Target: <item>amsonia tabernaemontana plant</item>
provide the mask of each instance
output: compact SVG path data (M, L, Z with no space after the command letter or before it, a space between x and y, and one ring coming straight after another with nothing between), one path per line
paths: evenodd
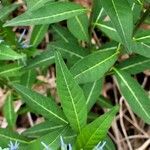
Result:
M116 115L119 111L119 104L106 102L102 91L104 83L106 77L113 77L117 84L118 89L121 95L129 105L134 114L135 114L147 124L150 124L150 97L133 76L150 68L150 31L145 28L141 28L141 23L150 24L150 0L93 0L90 6L86 7L73 1L51 0L25 0L20 3L14 3L10 0L1 0L0 7L0 84L1 88L6 90L6 97L2 111L7 123L7 128L0 128L0 145L1 149L40 150L55 150L59 149L66 150L116 150L115 146L112 140L108 134L108 131ZM47 90L44 95L35 91L34 86L42 83L36 76L41 75L46 76L46 73L50 66L55 67L56 77L56 97ZM18 115L30 112L35 116L43 118L43 122L30 127L21 133L16 131ZM98 100L104 114L92 110ZM21 99L22 106L16 111L14 108L14 103ZM46 34L48 41L44 43L44 48L40 47ZM16 33L18 28L23 28L21 36ZM99 41L101 33L106 39L106 41ZM19 12L20 8L25 8L25 12ZM120 59L125 55L128 56L125 60Z

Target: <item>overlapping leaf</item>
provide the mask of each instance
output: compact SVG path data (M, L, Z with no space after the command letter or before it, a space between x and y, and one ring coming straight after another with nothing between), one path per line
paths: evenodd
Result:
M82 127L85 126L87 117L87 109L84 95L82 90L79 86L74 80L72 75L65 65L59 52L56 52L55 55L56 65L57 83L57 88L60 99L61 97L61 102L63 109L64 112L66 116L69 121L71 126L75 131L80 132Z
M89 39L89 35L88 30L89 25L88 18L86 14L84 14L82 15L76 16L72 18L67 20L67 24L68 28L73 35L78 39L80 40L87 41L88 43Z
M52 118L56 120L61 121L63 123L67 123L67 122L63 114L63 113L55 103L50 97L48 98L29 89L21 85L17 84L13 84L14 89L21 95L23 99L28 105L30 107L35 111L40 114L47 118L47 119Z
M92 82L101 78L111 67L115 62L117 60L118 52L118 51L116 52L117 47L109 47L111 48L102 49L96 52L85 57L77 62L70 70L77 82L80 83Z
M110 127L113 120L115 116L118 111L118 106L117 106L113 108L108 112L98 118L91 123L86 126L85 125L85 129L84 127L81 132L77 138L76 149L83 149L90 150L94 148L100 141L104 140L105 136L106 137L108 130Z
M52 3L45 5L42 7L36 10L30 12L26 12L23 14L9 21L4 25L7 26L15 26L32 25L45 24L49 24L57 22L68 19L77 15L82 14L86 12L86 9L82 7L81 6L74 3L66 2L54 2L56 3Z
M133 111L134 112L140 117L147 123L150 124L150 100L147 93L141 87L130 75L123 71L122 71L115 69L114 68L116 79L117 77L118 84L121 92L124 97L129 104Z
M103 7L105 11L108 15L110 18L112 23L121 39L124 44L128 49L128 51L131 51L131 44L133 28L133 16L131 8L128 2L129 1L119 0L101 0L102 7Z

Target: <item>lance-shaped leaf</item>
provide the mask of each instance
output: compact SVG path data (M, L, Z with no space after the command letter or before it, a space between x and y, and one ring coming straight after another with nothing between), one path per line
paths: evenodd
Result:
M118 50L116 53L116 47L109 47L111 48L102 49L94 53L87 56L80 60L72 67L70 71L74 76L74 77L78 83L83 83L92 82L99 79L110 69L117 59L118 54Z
M53 1L54 0L37 0L39 1L35 0L26 0L27 6L29 11L32 11L37 9L43 6L44 6L45 3Z
M30 40L30 45L34 46L32 47L37 47L43 39L45 35L48 30L49 25L36 25L38 26L34 26L33 29Z
M147 44L148 43L138 42L132 42L132 50L133 52L141 55L146 57L150 58L150 44L149 43Z
M29 12L25 12L25 13L9 21L4 25L7 26L18 26L27 25L25 26L32 25L45 24L49 24L57 22L68 19L75 16L86 12L86 9L77 4L69 2L56 2L52 3L45 5L42 7L34 11Z
M138 29L138 30L135 35L134 38L134 40L138 42L142 42L148 44L146 43L150 43L150 30L148 30Z
M88 111L89 111L96 102L98 98L101 93L103 81L103 79L101 79L96 81L95 81L91 83L84 84L83 88L84 94L86 98L86 103Z
M7 17L7 15L8 15L13 11L20 5L18 4L14 4L16 3L9 5L8 5L1 8L0 9L0 19L5 19L3 18Z
M28 105L30 107L39 114L43 115L44 117L48 119L53 118L55 120L61 121L63 123L67 123L67 121L66 121L62 111L61 110L49 96L49 98L42 95L27 88L21 85L17 84L13 84L13 88L22 96L24 102L25 101Z
M31 69L42 66L47 66L53 64L55 60L54 59L54 55L53 51L47 50L41 53L41 54L36 56L30 60L28 61L27 66L26 65L24 69L29 70L27 69Z
M112 139L107 135L107 136L104 141L105 143L106 141L105 147L104 145L104 150L116 150L115 144L114 144Z
M17 117L15 112L14 109L12 95L10 91L7 95L7 98L5 102L3 110L4 114L5 117L8 123L8 128L9 126L12 130L14 128L16 120L16 116Z
M131 57L125 61L121 62L118 66L116 66L118 69L123 70L131 74L136 74L144 71L148 69L150 69L150 59L139 55Z
M96 24L100 21L102 20L103 16L104 13L105 15L104 10L102 7L100 0L93 0L93 4L92 13L92 22L94 25L95 27L95 23Z
M30 70L26 72L21 76L21 82L20 80L21 84L22 85L23 85L28 88L31 88L36 79L36 71L34 70Z
M121 39L123 44L129 49L127 50L131 51L131 43L133 28L133 16L131 8L128 2L129 1L119 0L101 0L101 3L105 11L108 15L110 17L111 21L113 24Z
M100 141L104 140L107 134L108 130L110 127L113 120L115 116L118 111L119 106L116 106L113 108L108 112L98 118L94 121L83 128L81 132L77 138L76 149L83 149L90 150L94 148Z
M55 53L56 65L57 84L57 86L58 94L61 100L61 102L63 109L64 112L71 125L71 126L75 131L80 132L82 127L86 124L87 114L87 109L85 101L85 97L81 88L80 87L73 78L72 74L70 72L66 66L59 52L57 52Z
M67 28L60 26L62 25L56 24L54 25L52 25L52 29L54 30L52 30L54 34L52 35L55 37L53 37L55 41L63 41L67 43L71 42L72 43L77 43L77 39L71 34Z
M15 60L23 58L22 59L26 56L23 54L19 54L13 50L12 50L10 46L9 48L9 46L2 43L0 43L0 60Z
M67 125L66 127L60 128L62 129L56 129L58 130L49 133L35 140L31 141L28 147L28 149L44 150L47 149L43 146L45 145L50 149L58 149L60 146L60 138L61 136L64 137L70 129Z
M23 148L25 145L26 147L28 143L29 145L29 140L26 138L16 133L11 131L12 130L6 129L4 129L0 128L0 146L4 148L8 146L9 142L12 141L13 143L17 141L19 144L19 145L21 149L23 145Z
M20 65L15 63L13 64L2 65L0 68L0 76L3 77L10 77L23 75L21 74L23 73L21 69L23 68L23 65Z
M117 77L117 83L118 81L119 88L122 94L126 100L129 104L135 114L136 113L144 121L149 124L150 124L150 100L147 93L141 87L130 75L123 71L118 70L114 68L116 79Z
M49 51L50 49L54 49L58 51L62 54L64 58L71 58L71 62L72 60L73 59L77 59L75 60L83 59L85 55L86 56L88 54L86 49L85 49L81 47L76 44L72 43L68 43L61 41L57 42L51 42L48 46Z
M120 43L122 43L121 39L118 34L116 30L113 26L111 22L112 21L107 21L109 22L100 22L94 23L94 26L101 30L102 32L106 34L109 38L114 40Z
M30 128L24 131L22 134L23 135L30 138L38 138L42 136L47 134L48 133L55 131L56 131L65 127L65 126L64 124L56 123L51 121L47 121L43 123L41 123Z
M85 41L89 41L89 36L88 31L89 23L88 18L86 14L81 15L77 16L76 16L67 20L67 24L68 28L70 31L77 39Z

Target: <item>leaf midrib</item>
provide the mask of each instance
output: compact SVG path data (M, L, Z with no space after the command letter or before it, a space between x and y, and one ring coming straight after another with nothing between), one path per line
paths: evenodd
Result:
M105 59L102 61L91 67L87 69L75 76L74 77L75 79L81 75L82 74L86 73L86 72L91 70L100 65L104 63L118 54L118 52L115 53L106 59Z
M83 12L87 9L76 9L78 10L74 10L65 12L62 13L49 16L47 16L43 17L43 16L38 18L26 19L20 21L16 21L13 23L10 22L9 24L9 22L5 24L7 25L5 26L9 26L10 25L24 23L34 21L38 21L46 19L54 18L69 14L79 12Z
M150 117L148 113L146 112L141 103L138 99L138 97L136 97L136 94L134 92L130 87L126 81L120 73L115 69L114 70L122 80L125 84L135 99L139 105L140 107L148 118L150 119Z
M68 124L68 122L62 118L55 114L53 112L46 108L42 105L35 101L34 100L34 99L25 93L20 90L21 89L16 88L18 91L19 92L23 94L28 97L31 101L42 108L46 111L48 112L60 120Z
M66 79L65 74L62 67L61 62L59 58L60 57L57 57L59 62L60 68L63 75L64 80L68 91L70 96L71 102L72 105L74 110L77 123L77 124L79 131L81 131L80 124L79 125L79 120L76 109L72 95L72 94L68 85L68 83ZM58 55L58 54L57 53L57 55Z

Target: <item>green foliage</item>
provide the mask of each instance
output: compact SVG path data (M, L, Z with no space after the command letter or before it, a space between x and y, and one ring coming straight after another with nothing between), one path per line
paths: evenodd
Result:
M5 88L7 95L3 109L3 114L8 124L6 129L0 128L0 147L6 148L9 142L19 142L19 148L24 150L31 149L39 150L43 149L67 149L65 145L70 144L72 149L81 150L95 150L99 148L107 150L115 150L114 144L108 135L108 131L118 111L118 107L111 102L112 98L105 98L102 91L104 82L107 76L115 76L120 93L128 103L134 113L146 123L150 125L150 99L147 93L132 76L142 72L150 68L150 31L140 25L150 23L149 18L149 7L148 0L144 1L136 0L93 0L93 4L90 9L82 6L73 2L49 0L25 0L23 5L27 5L27 10L17 17L13 17L13 12L23 4L15 4L8 0L3 0L0 4L0 82L1 88ZM18 114L30 112L36 115L44 118L44 122L29 128L20 134L15 132L16 122ZM46 76L51 65L54 66L56 74L56 86L57 92L56 97L47 90L44 95L35 92L35 86L44 82L49 84L49 80L42 76ZM26 42L23 39L25 32L19 36L14 33L15 29L13 27L31 26L28 29L29 35ZM19 112L15 112L13 103L20 98L24 107L20 107ZM100 115L91 108L100 106L103 109L108 108L104 114ZM120 59L124 54L128 56L125 60ZM106 143L104 147L100 147L102 143ZM102 41L105 36L106 42Z

